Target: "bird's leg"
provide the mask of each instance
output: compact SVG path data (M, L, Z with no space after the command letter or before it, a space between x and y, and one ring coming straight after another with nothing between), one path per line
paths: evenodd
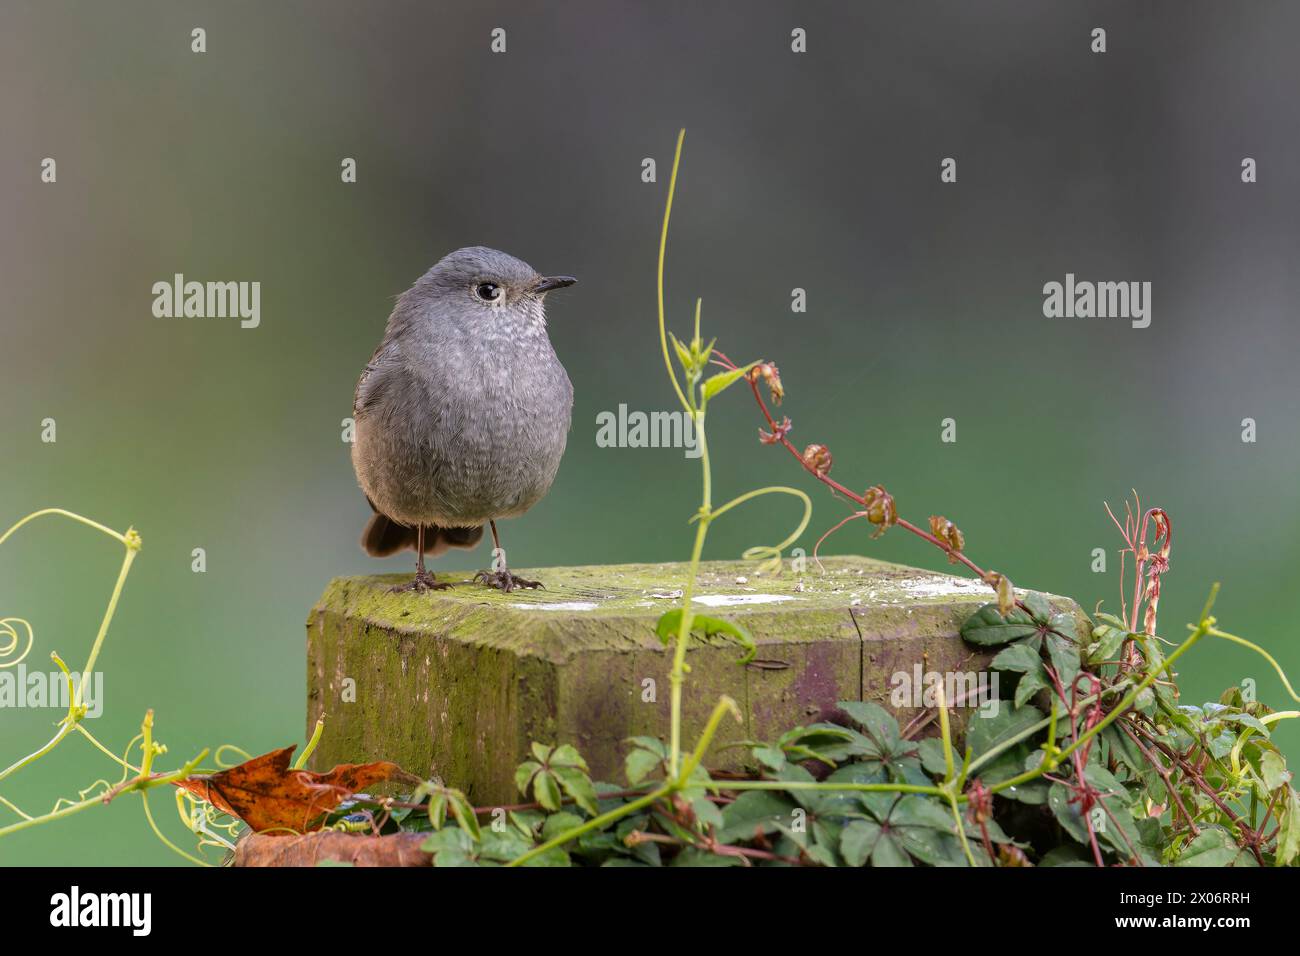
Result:
M424 563L424 541L425 529L421 524L417 529L417 566L415 578L409 583L391 588L393 592L437 590L449 589L451 585L437 581L434 575L426 570Z
M480 571L475 576L473 580L508 593L516 588L539 588L544 586L540 582L524 579L513 575L507 567L504 550L500 546L497 529L494 520L489 521L494 547L494 564L499 555L500 568L489 571Z

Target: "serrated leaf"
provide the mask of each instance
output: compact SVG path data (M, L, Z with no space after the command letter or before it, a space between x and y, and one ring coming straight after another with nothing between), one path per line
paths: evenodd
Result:
M625 758L625 772L628 782L634 786L640 783L652 772L661 766L662 760L659 755L638 747L632 749Z
M1004 617L994 603L982 607L964 623L961 629L961 636L970 643L986 646L994 646L1007 643L1036 634L1040 627L1029 615L1019 608L1014 608Z
M562 804L562 795L559 783L554 774L543 769L534 777L533 790L535 799L546 809L554 812L559 810Z
M1031 591L1026 594L1023 603L1036 623L1044 625L1048 624L1052 614L1050 605L1044 593Z
M584 772L570 767L562 767L556 766L551 770L563 789L574 801L577 805L593 816L598 815L597 798L593 784Z
M548 763L553 768L561 766L575 768L584 772L588 771L587 763L574 746L566 743L556 748L551 754Z
M1285 784L1289 784L1292 778L1291 772L1287 769L1285 761L1279 753L1267 749L1261 756L1259 766L1260 774L1266 788L1271 792Z
M1095 642L1089 645L1087 657L1088 661L1093 664L1117 659L1121 647L1128 633L1126 630L1103 624L1095 626L1091 632Z
M460 828L468 833L475 842L479 841L482 836L481 830L473 808L462 794L456 793L450 797L450 805L455 819Z
M579 815L568 811L562 811L549 815L542 828L541 835L543 841L549 841L562 834L581 826L584 821Z
M716 838L726 843L753 839L758 831L767 834L775 832L779 824L788 823L792 818L796 806L787 795L778 791L753 791L743 791L738 798L722 810L723 824Z
M1044 719L1044 714L1035 707L1027 705L1018 709L1010 710L1001 707L995 715L983 716L978 710L972 718L967 730L967 741L976 759L1004 742Z
M1079 649L1077 645L1055 633L1049 633L1045 639L1049 658L1068 699L1071 687L1081 668Z
M1278 833L1275 858L1275 865L1280 866L1290 865L1300 854L1300 798L1291 786L1286 786L1285 800Z
M1015 709L1020 709L1036 694L1043 689L1050 687L1050 681L1046 671L1040 662L1038 669L1031 673L1024 674L1017 684L1014 700Z
M1074 615L1062 612L1054 615L1049 619L1048 625L1051 630L1077 645L1080 643L1078 633L1078 626Z
M541 770L541 764L535 761L525 761L518 766L515 773L515 783L518 790L526 796L529 791L531 780L536 773Z
M888 757L896 752L900 743L900 732L896 718L881 706L871 701L839 701L836 706L848 715L851 720L864 730L868 737L878 748L877 757Z
M1025 673L1036 671L1041 667L1041 659L1037 651L1024 641L1004 647L992 660L990 667L994 669Z
M946 763L941 739L932 737L923 739L918 742L918 751L922 766L930 774L937 777L942 777L946 772Z
M1226 866L1237 857L1239 848L1236 843L1226 831L1217 827L1202 829L1200 834L1185 847L1174 862L1173 866L1219 867Z

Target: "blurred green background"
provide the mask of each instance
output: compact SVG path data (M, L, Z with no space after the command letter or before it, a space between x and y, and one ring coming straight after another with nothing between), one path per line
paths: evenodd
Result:
M1211 3L969 4L594 3L7 3L0 22L0 527L52 504L143 533L144 544L103 656L108 712L91 726L105 742L122 747L151 706L171 765L226 741L259 753L303 738L304 618L332 575L404 570L408 559L368 560L356 544L366 513L339 429L395 296L451 248L483 242L582 281L551 303L551 337L577 389L570 448L550 497L503 531L515 566L683 559L688 553L699 465L673 450L596 448L596 415L602 410L671 408L654 329L654 260L674 135L689 128L668 259L670 313L679 332L702 295L706 330L736 360L762 356L781 364L796 441L828 444L838 479L858 488L884 482L913 521L941 512L963 527L971 556L1023 585L1117 606L1117 537L1102 508L1134 489L1173 516L1175 541L1161 605L1161 631L1178 639L1217 579L1222 626L1262 642L1296 675L1299 396L1295 378L1300 130L1294 120L1296 7L1256 3L1247 15ZM28 617L37 629L31 665L56 650L75 665L84 660L119 564L121 547L83 527L45 518L0 548L0 616ZM131 800L0 841L0 863L174 863ZM739 391L716 404L709 423L719 498L765 483L799 483L818 505L804 548L845 512L784 455L757 443L754 406ZM261 328L243 331L234 319L154 319L150 286L179 272L191 279L261 281ZM1153 324L1043 318L1041 287L1065 277L1153 282ZM35 812L111 773L109 762L75 739L4 785L3 794ZM1185 699L1198 704L1245 677L1271 705L1288 704L1272 671L1240 647L1208 644L1182 668ZM709 556L728 557L785 535L796 506L772 499L714 527ZM934 550L899 531L872 542L855 526L829 548L946 569ZM56 711L0 710L1 765L50 735ZM161 792L152 803L174 840L192 847ZM1107 27L1109 53L1089 53L1089 30ZM1260 182L1240 183L1241 157L1258 160ZM1095 547L1111 549L1108 574L1089 571ZM957 158L958 183L939 183L939 161ZM1277 737L1300 757L1300 734L1288 722ZM789 52L794 26L808 30L808 54ZM42 158L57 159L58 184L39 182ZM486 564L487 548L434 566ZM659 183L640 182L642 158L658 160ZM488 52L493 27L507 29L507 53ZM342 158L357 159L359 182L340 183ZM1241 443L1242 418L1258 419L1259 442ZM939 442L942 418L957 419L958 442ZM807 289L807 314L790 313L793 287ZM207 29L207 53L190 52L191 28ZM207 573L191 573L193 548L207 549ZM42 419L57 420L57 443L41 443Z

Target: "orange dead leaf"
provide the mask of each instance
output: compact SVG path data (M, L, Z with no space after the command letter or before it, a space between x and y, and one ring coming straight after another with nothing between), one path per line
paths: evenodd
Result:
M218 809L241 819L255 832L278 829L306 832L319 826L318 818L337 807L342 801L378 782L394 778L417 780L393 763L384 761L362 764L341 764L324 774L290 768L290 758L297 746L291 746L253 758L241 764L213 774L197 774L176 782L177 786L211 803Z

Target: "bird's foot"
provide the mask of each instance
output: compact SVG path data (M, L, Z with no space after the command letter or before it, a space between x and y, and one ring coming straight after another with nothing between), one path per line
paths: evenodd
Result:
M517 588L531 589L544 587L541 582L526 579L516 576L506 568L493 571L480 571L474 576L474 581L502 591L508 593Z
M421 592L432 590L443 590L450 589L452 585L437 581L433 573L426 571L419 571L411 581L403 585L395 586L389 590L393 593L398 593L410 591Z

